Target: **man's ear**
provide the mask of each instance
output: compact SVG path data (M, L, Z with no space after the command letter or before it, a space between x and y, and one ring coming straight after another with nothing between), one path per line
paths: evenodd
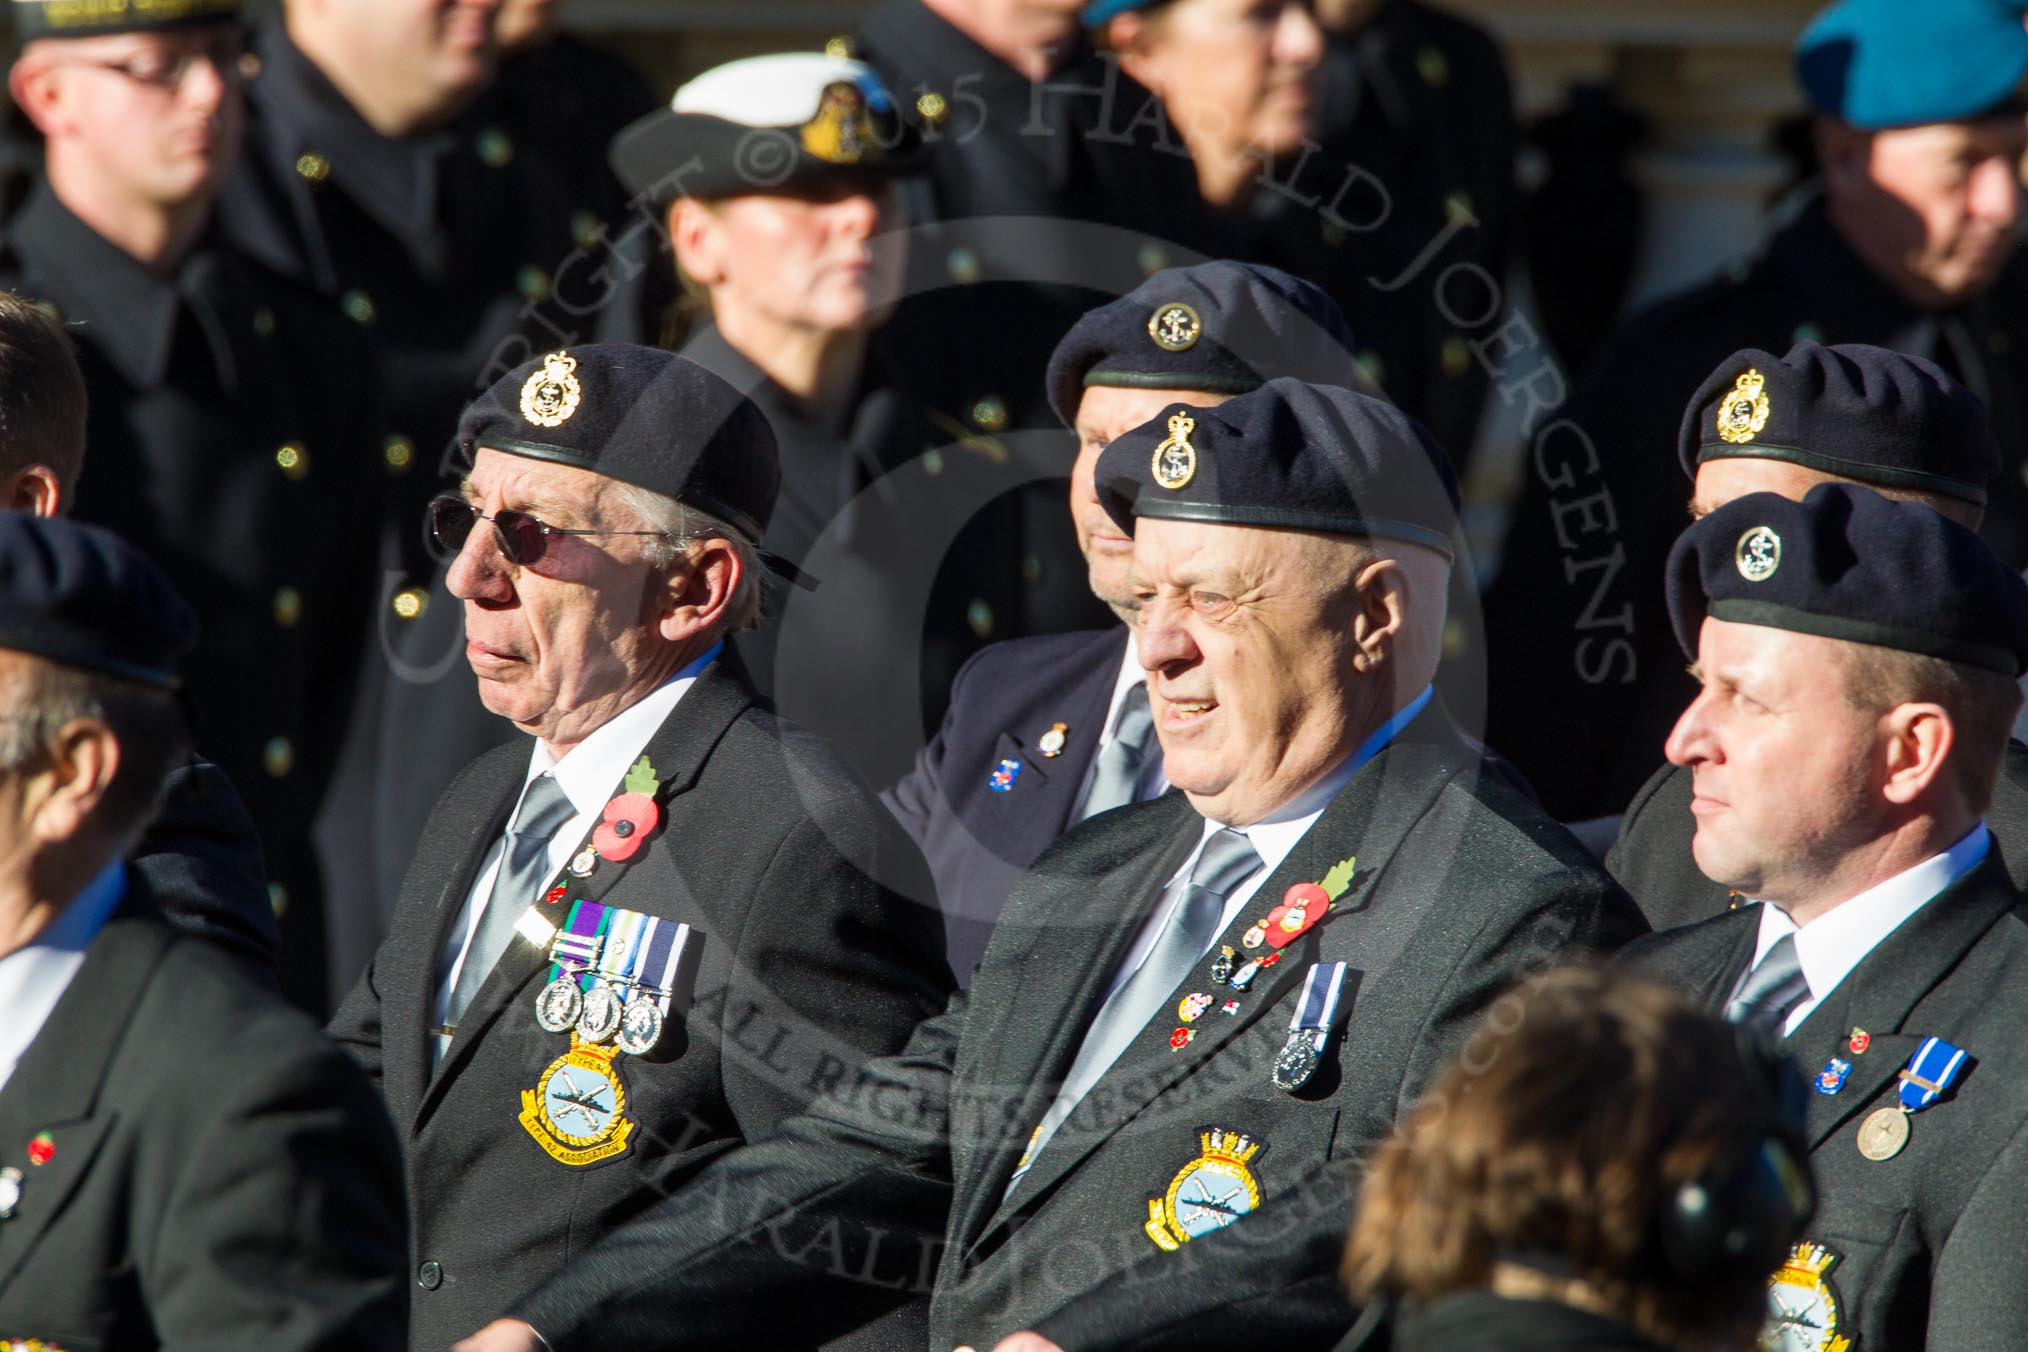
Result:
M1410 581L1406 570L1393 558L1377 558L1358 571L1354 580L1355 611L1352 617L1353 669L1361 675L1373 675L1393 657L1395 646L1406 628L1410 599Z
M1114 17L1106 23L1107 45L1117 57L1121 70L1138 83L1159 96L1161 92L1155 85L1146 47L1150 26L1147 19L1139 13L1127 12Z
M699 285L709 287L725 281L724 244L724 224L710 208L692 198L679 198L670 204L667 221L672 250L683 275Z
M61 482L53 469L40 463L31 463L0 480L0 510L21 511L38 517L55 517L63 509Z
M1820 114L1812 123L1812 135L1821 170L1828 188L1838 192L1847 192L1870 181L1872 133L1854 127L1840 119Z
M729 541L709 537L690 543L686 558L678 558L658 585L656 599L658 603L657 630L664 639L677 643L711 631L723 621L745 574L740 554Z
M1884 758L1882 794L1892 803L1903 805L1912 804L1930 792L1947 773L1947 764L1956 747L1956 731L1947 710L1934 703L1907 703L1895 706L1880 717L1881 751Z
M73 125L60 70L46 57L45 44L31 41L8 72L8 87L13 101L29 118L46 139L69 133Z
M43 751L33 812L33 829L38 840L49 843L70 840L82 834L116 776L120 762L120 748L109 727L92 719L76 719L62 727Z

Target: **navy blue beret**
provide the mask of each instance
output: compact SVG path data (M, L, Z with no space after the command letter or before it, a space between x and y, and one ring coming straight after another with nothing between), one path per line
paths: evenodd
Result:
M2001 454L1983 403L1965 387L1925 359L1867 345L1824 346L1805 341L1780 358L1754 348L1735 353L1718 366L1689 401L1679 435L1679 457L1688 475L1706 460L1737 457L1778 459L1879 487L1922 490L1985 505L1987 484L2000 468Z
M2012 103L2028 69L2028 29L2024 29L2022 0L1840 0L1820 11L1799 38L1796 50L1796 75L1812 107L1863 129L1881 129L1969 119L2003 110Z
M919 134L901 115L889 91L871 67L857 60L818 53L786 53L742 59L707 71L679 88L668 106L637 119L615 136L607 154L612 168L632 194L661 206L679 196L711 198L758 193L790 193L817 181L862 177L871 182L920 169L927 160Z
M16 41L23 43L34 39L80 37L144 31L167 31L211 24L237 24L241 18L240 0L152 0L146 4L78 4L55 0L14 0L12 7Z
M159 570L137 550L105 529L62 519L45 519L23 512L0 512L0 648L30 654L62 665L106 673L172 689L178 687L177 660L195 645L199 628L194 612Z
M467 457L487 448L584 469L657 492L721 518L758 543L765 532L780 485L777 443L764 414L735 388L694 361L665 351L631 344L595 344L554 352L515 368L467 407L456 435Z
M1282 376L1209 410L1180 402L1108 444L1096 466L1097 495L1109 516L1131 536L1136 516L1291 529L1407 541L1451 555L1460 493L1450 460L1426 429L1384 399Z
M1087 26L1095 27L1118 15L1150 6L1163 0L1091 0L1081 10L1081 20Z
M1919 503L1894 501L1858 485L1821 484L1799 502L1771 493L1750 494L1725 504L1690 526L1672 548L1667 570L1670 619L1683 650L1695 658L1702 619L1761 625L1931 656L2016 676L2028 665L2028 584L1971 531Z
M1072 426L1084 386L1177 389L1232 395L1256 389L1271 375L1286 375L1321 384L1355 384L1351 331L1337 303L1313 283L1263 265L1218 260L1159 272L1123 297L1084 313L1058 345L1049 362L1046 385L1051 406L1066 426Z

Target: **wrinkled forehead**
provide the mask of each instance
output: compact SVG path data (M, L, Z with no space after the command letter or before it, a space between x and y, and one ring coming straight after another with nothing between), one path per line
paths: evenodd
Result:
M497 509L520 510L546 519L570 516L593 518L607 505L618 485L613 479L585 469L519 455L481 445L461 486L467 500Z

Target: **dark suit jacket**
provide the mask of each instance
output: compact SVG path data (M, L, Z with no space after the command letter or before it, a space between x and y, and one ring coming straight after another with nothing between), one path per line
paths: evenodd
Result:
M1656 933L1705 920L1727 910L1731 891L1707 878L1697 867L1692 849L1696 826L1689 807L1693 797L1690 771L1665 763L1631 801L1621 822L1619 835L1605 859L1607 870L1627 889ZM2010 739L1986 820L2007 859L2014 885L2028 890L2028 745Z
M1331 1273L1349 1214L1349 1196L1296 1222L1330 1235L1329 1257L1311 1271L1309 1251L1290 1244L1262 1274L1194 1267L1190 1291L1148 1290L1215 1235L1166 1254L1150 1237L1151 1213L1217 1127L1260 1147L1247 1164L1265 1197L1286 1192L1377 1141L1494 996L1524 972L1576 947L1612 945L1640 927L1630 904L1566 834L1503 783L1486 778L1439 708L1428 711L1352 779L1219 941L1230 946L1294 882L1318 879L1348 855L1360 866L1337 911L1298 940L1243 994L1211 983L1201 967L1178 988L1241 1001L1236 1015L1207 1010L1186 1046L1171 1047L1178 1018L1165 1009L1125 1051L1003 1204L1007 1182L1158 891L1200 839L1203 820L1180 793L1105 814L1076 827L1046 853L1009 903L970 991L919 1029L908 1050L699 1180L699 1186L617 1234L518 1308L561 1352L634 1346L802 1346L834 1326L835 1306L884 1281L904 1289L934 1274L931 1347L991 1347L998 1338L1089 1297L1143 1329L1171 1323L1178 1302L1214 1307L1268 1290L1300 1304L1305 1320L1193 1318L1215 1347L1330 1345L1351 1320ZM1331 1040L1316 1078L1296 1095L1268 1081L1306 972L1319 959L1349 962L1343 1031ZM1069 1348L1086 1342L1069 1313L1048 1329ZM1221 1235L1275 1219L1274 1200ZM936 1247L919 1248L910 1233L937 1235Z
M961 984L967 985L1005 900L1043 851L1072 824L1071 813L1095 753L1129 635L1124 627L1020 639L989 646L964 664L952 686L950 707L935 738L919 752L914 769L881 797L922 850L932 872L945 921L948 956ZM1006 792L993 791L988 780L1003 758L1020 761L1021 769ZM1055 757L1044 756L1038 741L1058 721L1066 725L1064 749Z
M583 885L592 900L690 923L702 948L688 1020L646 1058L622 1056L616 1064L634 1131L623 1153L579 1167L550 1156L517 1118L522 1099L571 1041L536 1025L533 1000L547 979L546 952L516 938L466 1008L440 1068L431 1074L428 1028L439 953L489 847L499 838L525 779L528 746L506 746L476 760L448 789L425 830L388 940L334 1019L331 1031L377 1076L406 1148L417 1264L435 1264L412 1296L413 1345L441 1348L487 1323L597 1238L680 1186L696 1170L790 1114L864 1058L894 1050L949 991L934 912L902 901L880 880L921 865L868 790L816 740L756 707L751 687L728 656L702 674L645 748L662 784L664 826L646 848L625 864L604 861Z
M1854 1066L1840 1093L1809 1095L1808 1128L1821 1203L1806 1238L1836 1255L1827 1275L1839 1309L1835 1333L1863 1352L1925 1347L1954 1352L1996 1352L2028 1346L2028 1248L2018 1242L2020 1218L2028 1208L2028 1044L2020 1034L2028 1013L2028 909L1996 852L1878 944L1784 1042L1809 1077L1837 1056ZM1759 920L1757 908L1749 907L1640 942L1625 958L1717 1006L1752 956ZM1972 1059L1952 1092L1911 1119L1909 1144L1889 1161L1868 1161L1855 1145L1859 1125L1872 1110L1896 1104L1897 1072L1932 1034L1967 1051ZM1863 1056L1849 1051L1848 1036L1856 1026L1872 1034Z
M384 1109L363 1076L313 1025L213 949L163 923L142 881L130 874L128 896L89 947L76 975L0 1094L0 1162L23 1173L17 1214L0 1223L0 1347L33 1337L69 1350L178 1348L242 1352L402 1347L406 1269L399 1150ZM51 1154L37 1166L30 1144L44 1132Z

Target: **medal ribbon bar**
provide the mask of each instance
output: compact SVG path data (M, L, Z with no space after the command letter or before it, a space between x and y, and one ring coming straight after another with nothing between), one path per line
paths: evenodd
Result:
M1926 1039L1899 1076L1899 1103L1904 1112L1915 1113L1925 1109L1950 1087L1968 1059L1964 1051L1932 1035Z
M1309 1033L1317 1050L1321 1052L1327 1042L1335 1016L1347 967L1344 962L1314 964L1306 976L1302 994L1291 1017L1289 1028L1291 1033Z

